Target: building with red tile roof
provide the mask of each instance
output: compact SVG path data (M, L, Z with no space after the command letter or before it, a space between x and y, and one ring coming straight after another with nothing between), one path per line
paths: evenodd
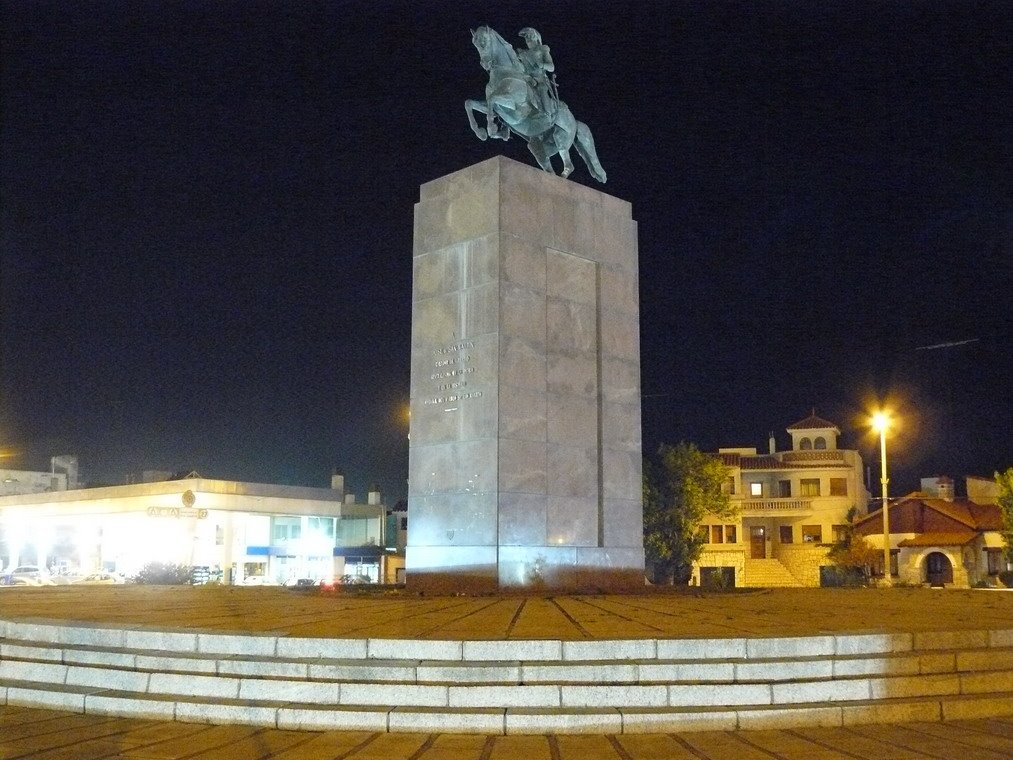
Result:
M740 512L734 520L705 520L706 543L693 575L705 584L718 577L724 585L749 586L820 586L822 569L831 564L827 556L829 548L846 531L848 511L854 507L860 514L866 511L870 496L863 479L864 467L858 451L837 448L841 431L834 423L817 416L814 412L786 429L792 441L790 450L779 451L772 433L765 454L752 447L722 448L716 454L730 470L727 491Z
M953 495L953 481L948 477L922 478L921 489L889 504L890 537L892 573L899 582L905 583L960 587L966 588L982 582L994 581L1008 566L1003 554L1002 519L999 507L994 503L980 503L969 498L958 498ZM872 545L882 549L883 543L882 512L881 508L855 521L855 533L866 537ZM968 478L969 490L979 498L988 496L991 489L972 487Z

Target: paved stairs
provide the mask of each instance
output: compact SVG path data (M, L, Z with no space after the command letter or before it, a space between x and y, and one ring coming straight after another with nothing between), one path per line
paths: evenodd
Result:
M801 587L802 585L787 569L778 559L746 559L744 567L744 586L762 588L782 588Z
M329 639L117 628L21 621L0 621L0 703L93 713L210 723L244 723L288 729L340 729L373 731L483 733L625 733L760 728L905 721L931 721L1013 715L1013 630L901 634L821 635L798 638L669 639L578 641L540 640L458 641L370 639Z

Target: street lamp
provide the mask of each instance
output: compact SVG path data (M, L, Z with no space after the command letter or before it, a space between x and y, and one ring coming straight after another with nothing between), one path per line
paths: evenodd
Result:
M886 432L890 424L889 416L881 411L874 414L872 420L873 428L879 432L880 438L882 514L884 541L883 539L884 573L884 586L892 586L891 567L889 518L888 509L888 484L889 480L887 472L886 453Z

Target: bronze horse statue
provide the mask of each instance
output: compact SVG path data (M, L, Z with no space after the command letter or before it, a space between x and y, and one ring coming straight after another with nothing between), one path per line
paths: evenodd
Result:
M472 32L472 42L479 52L481 66L490 73L484 100L465 100L465 106L471 128L481 141L490 137L507 140L512 132L527 140L528 147L541 168L555 174L550 158L558 153L563 163L562 177L568 177L574 167L568 151L574 146L594 178L604 184L607 176L598 159L592 135L587 125L577 120L564 102L554 98L549 102L556 107L546 107L546 99L539 97L534 80L525 68L516 50L494 30L485 25ZM486 128L479 127L474 115L475 110L486 114Z

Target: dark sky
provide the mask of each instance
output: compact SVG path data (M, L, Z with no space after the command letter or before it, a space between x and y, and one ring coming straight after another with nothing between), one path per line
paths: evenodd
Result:
M90 482L120 482L139 469L197 470L206 476L322 486L336 465L358 493L376 481L391 502L406 492L412 216L420 184L500 153L530 163L522 141L480 143L468 129L462 101L483 95L485 80L468 30L487 23L519 45L518 29L534 25L552 48L562 97L591 128L610 180L603 190L631 202L640 231L644 445L690 440L710 451L724 445L765 445L771 429L786 447L785 427L814 410L843 428L843 444L878 457L861 417L877 398L891 398L903 426L889 445L895 493L914 489L920 476L982 474L1013 464L1013 412L1011 408L1013 20L1009 2L409 2L355 1L54 2L2 0L0 162L2 272L0 444L18 453L6 466L45 467L51 454L76 453ZM571 180L594 185L581 164Z

